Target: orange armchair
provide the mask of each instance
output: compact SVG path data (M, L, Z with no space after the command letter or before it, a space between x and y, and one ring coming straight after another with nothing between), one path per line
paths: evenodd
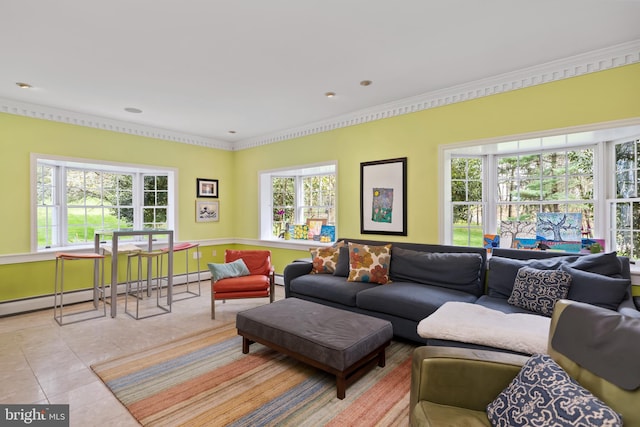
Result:
M215 320L215 300L221 300L250 298L255 298L270 297L270 303L274 301L274 292L275 278L274 269L271 263L271 252L267 250L225 250L225 264L242 259L246 265L249 271L249 275L225 278L216 281L213 276L211 280L211 318Z

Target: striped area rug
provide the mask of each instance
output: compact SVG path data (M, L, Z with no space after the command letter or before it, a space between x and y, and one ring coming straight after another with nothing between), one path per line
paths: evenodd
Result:
M284 426L391 426L408 424L408 414L412 345L393 341L386 353L386 368L377 367L346 389L346 399L340 400L336 397L335 377L287 357L256 343L251 345L250 354L242 354L241 337L237 335L234 323L196 333L169 343L140 352L93 365L94 371L143 426Z

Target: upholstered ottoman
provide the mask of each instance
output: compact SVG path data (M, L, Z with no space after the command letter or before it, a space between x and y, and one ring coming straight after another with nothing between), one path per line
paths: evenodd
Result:
M385 367L385 349L390 343L393 333L391 323L386 320L338 309L295 298L289 298L241 312L237 315L236 324L239 333L243 338L243 353L248 353L251 342L257 342L332 374L336 376L337 397L343 400L347 386L359 378L376 365Z

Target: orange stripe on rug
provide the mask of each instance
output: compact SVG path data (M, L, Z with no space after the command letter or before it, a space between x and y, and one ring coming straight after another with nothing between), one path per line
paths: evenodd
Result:
M287 390L289 390L308 378L313 368L302 365L298 363L295 363L287 369L277 375L270 377L250 388L244 393L242 401L232 398L222 403L217 407L208 410L191 419L188 425L198 426L207 425L211 425L215 422L218 425L226 425L242 417L247 413L253 411L281 395Z
M400 399L409 392L411 371L411 356L408 359L391 371L381 380L363 394L344 411L337 415L327 426L363 425L364 426L375 426L379 420L383 418ZM369 403L373 401L377 403L372 407Z
M252 344L250 354L241 354L241 341L232 325L224 325L209 331L204 331L156 347L92 366L97 375L104 381L106 373L117 378L105 383L136 419L143 426L187 426L214 425L251 426L348 425L385 426L406 425L408 418L411 358L414 346L404 342L393 341L387 352L387 367L373 370L347 388L345 400L336 399L336 378L259 344ZM126 375L115 375L123 372L131 372Z
M94 372L96 369L100 370L100 376L105 383L122 377L160 363L168 361L192 352L223 341L237 335L237 330L234 323L229 323L213 329L197 332L180 339L178 346L174 341L141 352L137 352L131 355L124 356L100 363L93 366Z
M239 360L215 370L211 371L204 375L197 377L145 399L143 399L130 405L129 410L135 417L143 419L154 413L170 407L175 404L189 399L201 393L214 388L226 382L244 374L264 364L273 358L273 354L250 354Z

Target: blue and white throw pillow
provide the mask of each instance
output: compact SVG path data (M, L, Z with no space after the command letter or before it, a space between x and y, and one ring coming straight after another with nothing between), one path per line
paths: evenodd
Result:
M564 271L558 270L541 270L529 267L522 267L518 271L508 303L550 317L552 314L556 301L567 297L572 278L570 274Z
M487 406L487 415L493 426L506 427L532 426L585 427L607 426L609 427L622 426L622 421L619 415L591 393L576 382L548 355L537 354L529 358L517 376L499 396Z

